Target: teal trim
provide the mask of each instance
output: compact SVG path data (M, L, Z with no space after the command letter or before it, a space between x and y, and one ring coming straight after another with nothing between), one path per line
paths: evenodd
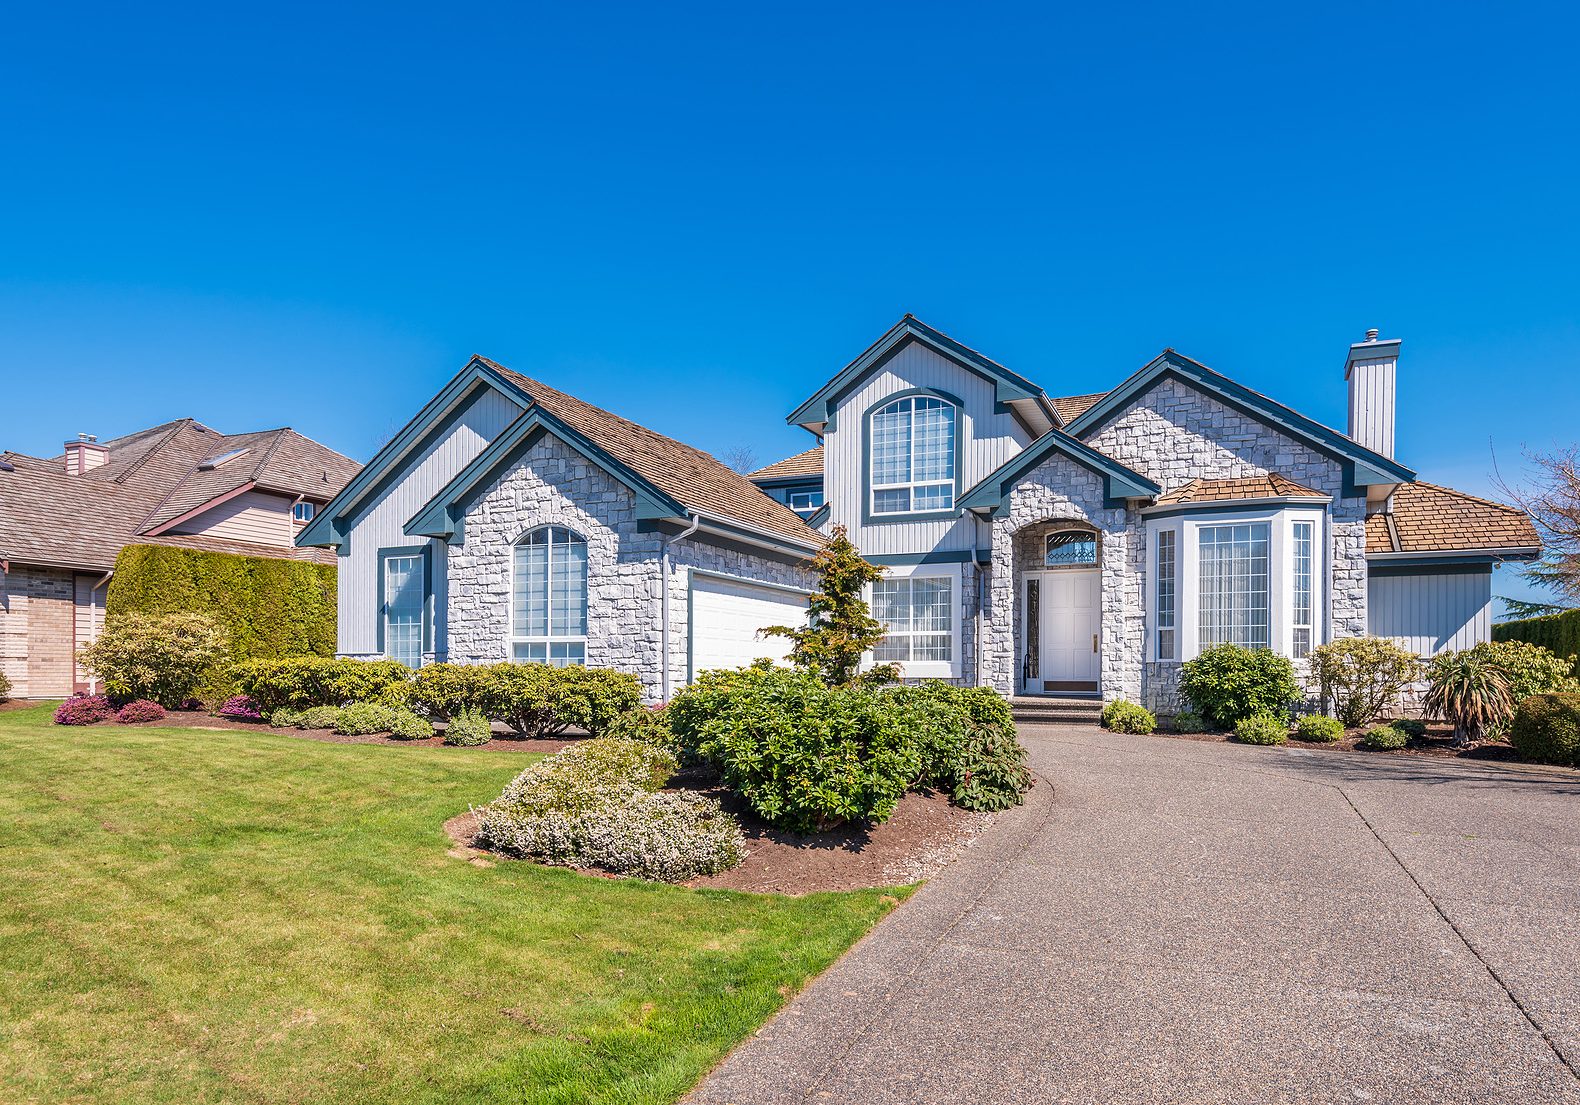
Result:
M405 534L441 538L453 543L464 541L465 503L474 492L501 469L515 462L547 432L560 439L632 491L637 501L638 520L688 516L685 508L560 420L536 405L526 410L404 525Z
M435 589L433 585L432 546L428 542L424 544L379 548L377 557L376 651L382 655L386 655L385 633L387 608L386 581L386 560L399 557L421 556L423 582L423 606L422 649L424 653L433 651L433 636Z
M825 504L821 507L814 511L805 519L808 526L815 529L827 521L831 513L831 503L825 498Z
M847 365L786 419L791 424L832 423L837 400L873 372L879 369L910 341L916 341L994 384L997 401L1035 400L1055 425L1058 420L1051 402L1041 389L1030 381L907 314L859 356Z
M1378 578L1412 576L1482 575L1490 575L1496 561L1491 557L1445 557L1417 560L1368 562L1368 578Z
M1170 376L1214 395L1225 404L1336 459L1346 462L1346 497L1357 497L1358 487L1374 484L1414 482L1417 473L1337 432L1168 348L1067 426L1069 434L1085 439L1108 423L1130 403L1156 383Z
M1160 510L1147 510L1142 517L1146 520L1170 518L1187 515L1207 513L1217 514L1264 513L1275 513L1290 509L1303 509L1325 514L1329 506L1328 501L1311 499L1293 499L1258 503L1204 502L1185 504Z
M438 437L459 418L471 393L479 382L492 386L519 402L523 399L518 389L512 388L474 359L410 420L315 517L295 538L298 547L326 546L344 542L352 512L369 495L389 485L399 472L399 464L419 445L426 445Z
M1012 487L1052 455L1060 454L1104 478L1105 507L1121 506L1128 498L1153 498L1162 491L1161 486L1079 441L1062 430L1056 428L1046 433L967 492L959 504L963 509L1003 511Z
M786 476L764 479L751 479L760 489L767 489L810 487L822 488L824 481L823 475L797 475L795 476Z
M991 559L991 550L937 550L921 553L877 554L862 557L870 563L881 566L909 566L933 564L987 562Z
M957 397L941 390L925 387L913 387L884 397L871 405L862 413L860 446L862 451L861 483L862 505L861 515L863 525L868 525L925 520L947 520L961 516L960 502L963 490L963 429L964 403ZM944 510L878 514L872 511L871 459L872 455L871 417L884 407L903 399L917 396L936 398L950 404L955 409L953 452L954 484L951 507Z

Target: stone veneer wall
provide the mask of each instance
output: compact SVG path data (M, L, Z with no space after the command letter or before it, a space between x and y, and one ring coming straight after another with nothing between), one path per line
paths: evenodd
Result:
M12 683L11 695L16 698L64 698L72 693L74 685L75 612L74 577L70 571L15 565L0 575L0 669Z
M1194 479L1237 478L1274 472L1334 497L1329 516L1329 639L1367 633L1367 570L1365 556L1365 497L1345 497L1341 463L1228 406L1192 386L1172 377L1163 379L1087 440L1093 447L1172 490ZM1144 701L1152 708L1169 713L1178 707L1179 664L1146 662ZM1139 581L1145 561L1144 535L1137 516L1130 566ZM1144 611L1144 599L1138 582L1135 599L1139 609Z
M599 467L556 438L546 435L517 463L478 494L467 507L463 544L447 550L447 658L454 663L487 663L509 659L512 547L525 532L546 524L570 528L586 539L588 556L587 665L632 672L642 680L646 701L657 702L661 695L661 626L660 535L638 528L633 494ZM692 567L747 579L809 587L812 579L804 569L733 547L721 547L692 537L672 545L670 662L673 688L685 686L688 624L687 584Z

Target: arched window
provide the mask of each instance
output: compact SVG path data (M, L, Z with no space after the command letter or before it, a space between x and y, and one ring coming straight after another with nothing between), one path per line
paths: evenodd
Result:
M511 621L511 653L513 660L562 666L585 664L587 609L587 552L585 539L562 527L542 527L525 534L513 548L513 595Z
M1098 536L1094 531L1082 528L1059 530L1048 535L1046 539L1044 566L1052 568L1071 567L1090 567L1098 564Z
M871 412L870 420L870 513L876 515L940 512L954 509L957 407L948 400L930 395L912 395L896 399Z

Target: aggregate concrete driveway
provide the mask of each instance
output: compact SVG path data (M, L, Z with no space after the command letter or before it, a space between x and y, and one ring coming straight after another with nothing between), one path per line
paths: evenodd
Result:
M701 1105L831 1102L871 1105L905 1102L1578 1102L1580 1090L1580 772L1379 755L1354 755L1121 736L1082 726L1022 729L1042 781L1030 800L896 912L708 1078L689 1099Z

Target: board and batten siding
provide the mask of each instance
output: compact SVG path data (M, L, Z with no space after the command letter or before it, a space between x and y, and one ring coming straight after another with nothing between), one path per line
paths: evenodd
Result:
M831 429L825 432L825 496L830 508L829 523L846 525L852 540L864 555L886 555L973 549L978 539L974 520L962 517L863 523L863 500L867 492L864 469L867 440L866 412L886 397L918 387L945 392L963 403L956 429L962 442L959 487L962 494L1030 443L1032 437L1011 415L996 411L995 385L920 344L911 342L853 391L838 400Z
M288 547L293 543L297 529L292 518L293 498L254 490L246 492L210 509L171 531L180 534L190 534L269 546Z
M1467 573L1445 574L1374 575L1369 578L1368 610L1369 630L1375 636L1389 637L1417 655L1429 657L1444 651L1463 649L1491 639L1492 596L1490 570Z
M442 653L446 648L445 549L443 542L406 535L403 526L523 411L521 406L495 389L482 384L464 399L440 437L402 462L399 475L381 496L365 505L349 529L349 554L339 557L338 622L338 650L342 655L367 656L378 653L379 550L433 544L434 648Z

